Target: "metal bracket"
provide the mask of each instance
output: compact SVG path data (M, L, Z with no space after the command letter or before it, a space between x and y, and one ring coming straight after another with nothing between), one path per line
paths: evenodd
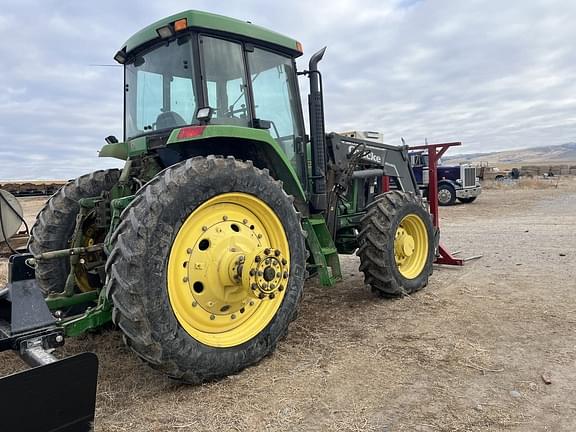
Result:
M30 367L43 366L57 361L57 358L52 355L52 352L57 345L63 345L64 339L63 334L49 334L29 339L22 340L20 343L20 348L19 355Z

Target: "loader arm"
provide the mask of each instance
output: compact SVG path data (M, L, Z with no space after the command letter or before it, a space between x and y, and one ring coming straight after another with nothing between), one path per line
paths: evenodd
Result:
M358 169L353 171L352 178L373 178L385 176L393 178L398 188L405 192L411 192L419 196L419 189L409 159L407 146L396 146L354 138L333 133L328 136L328 145L337 179L343 182L343 176L349 166L352 153L362 151L363 153L358 162Z
M345 136L332 133L327 136L328 169L327 173L328 207L326 211L326 218L328 229L334 240L339 253L346 254L352 253L358 248L357 237L360 222L366 213L366 208L386 189L383 185L392 179L394 189L413 194L420 199L419 189L411 167L406 146L399 147Z

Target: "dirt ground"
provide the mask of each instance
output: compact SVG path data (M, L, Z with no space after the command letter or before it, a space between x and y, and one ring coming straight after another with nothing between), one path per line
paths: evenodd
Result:
M332 289L320 287L315 281L308 281L300 315L275 353L248 370L218 382L195 387L177 384L148 368L124 347L119 332L111 330L67 341L65 355L89 350L97 353L101 362L98 392L96 430L101 431L489 431L576 431L576 181L562 180L558 187L529 188L506 186L486 190L475 203L442 209L442 240L453 250L461 250L461 257L483 254L481 259L468 262L464 268L436 268L428 288L410 297L396 300L376 299L364 285L357 257L342 257L345 280ZM11 352L0 354L0 376L24 367ZM30 216L42 201L24 202ZM5 263L0 266L0 279L5 278ZM542 376L552 381L546 385Z

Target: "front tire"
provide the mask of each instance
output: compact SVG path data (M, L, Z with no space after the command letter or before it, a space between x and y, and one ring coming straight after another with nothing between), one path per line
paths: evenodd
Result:
M153 367L176 379L191 383L199 383L236 373L260 360L273 351L295 317L302 294L305 272L306 250L299 216L279 182L271 178L266 170L256 169L251 163L208 156L184 161L164 170L140 190L135 199L123 213L121 222L113 237L114 246L106 267L108 276L107 289L114 305L113 319L123 332L125 343ZM282 272L267 270L272 267L278 270L286 265Z
M466 204L474 202L477 198L478 197L470 197L466 198L458 198L458 200L464 204Z
M456 190L452 185L445 183L438 185L438 201L439 205L444 206L448 206L453 205L456 201Z
M435 253L434 230L428 213L413 194L399 191L392 191L382 195L369 205L360 225L359 246L357 253L361 260L360 270L365 274L365 282L376 292L383 296L390 297L410 294L421 289L427 285L429 276L432 272L432 265Z

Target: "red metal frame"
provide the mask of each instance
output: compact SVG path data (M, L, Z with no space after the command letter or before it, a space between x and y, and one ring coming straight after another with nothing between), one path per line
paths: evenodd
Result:
M437 171L438 161L447 150L451 147L461 145L461 142L429 144L411 147L408 150L427 150L429 162L429 174L428 197L429 206L433 224L434 227L439 228L440 224L438 198L438 184ZM464 266L464 260L457 258L452 255L444 244L440 241L438 251L438 256L434 262L438 264Z

